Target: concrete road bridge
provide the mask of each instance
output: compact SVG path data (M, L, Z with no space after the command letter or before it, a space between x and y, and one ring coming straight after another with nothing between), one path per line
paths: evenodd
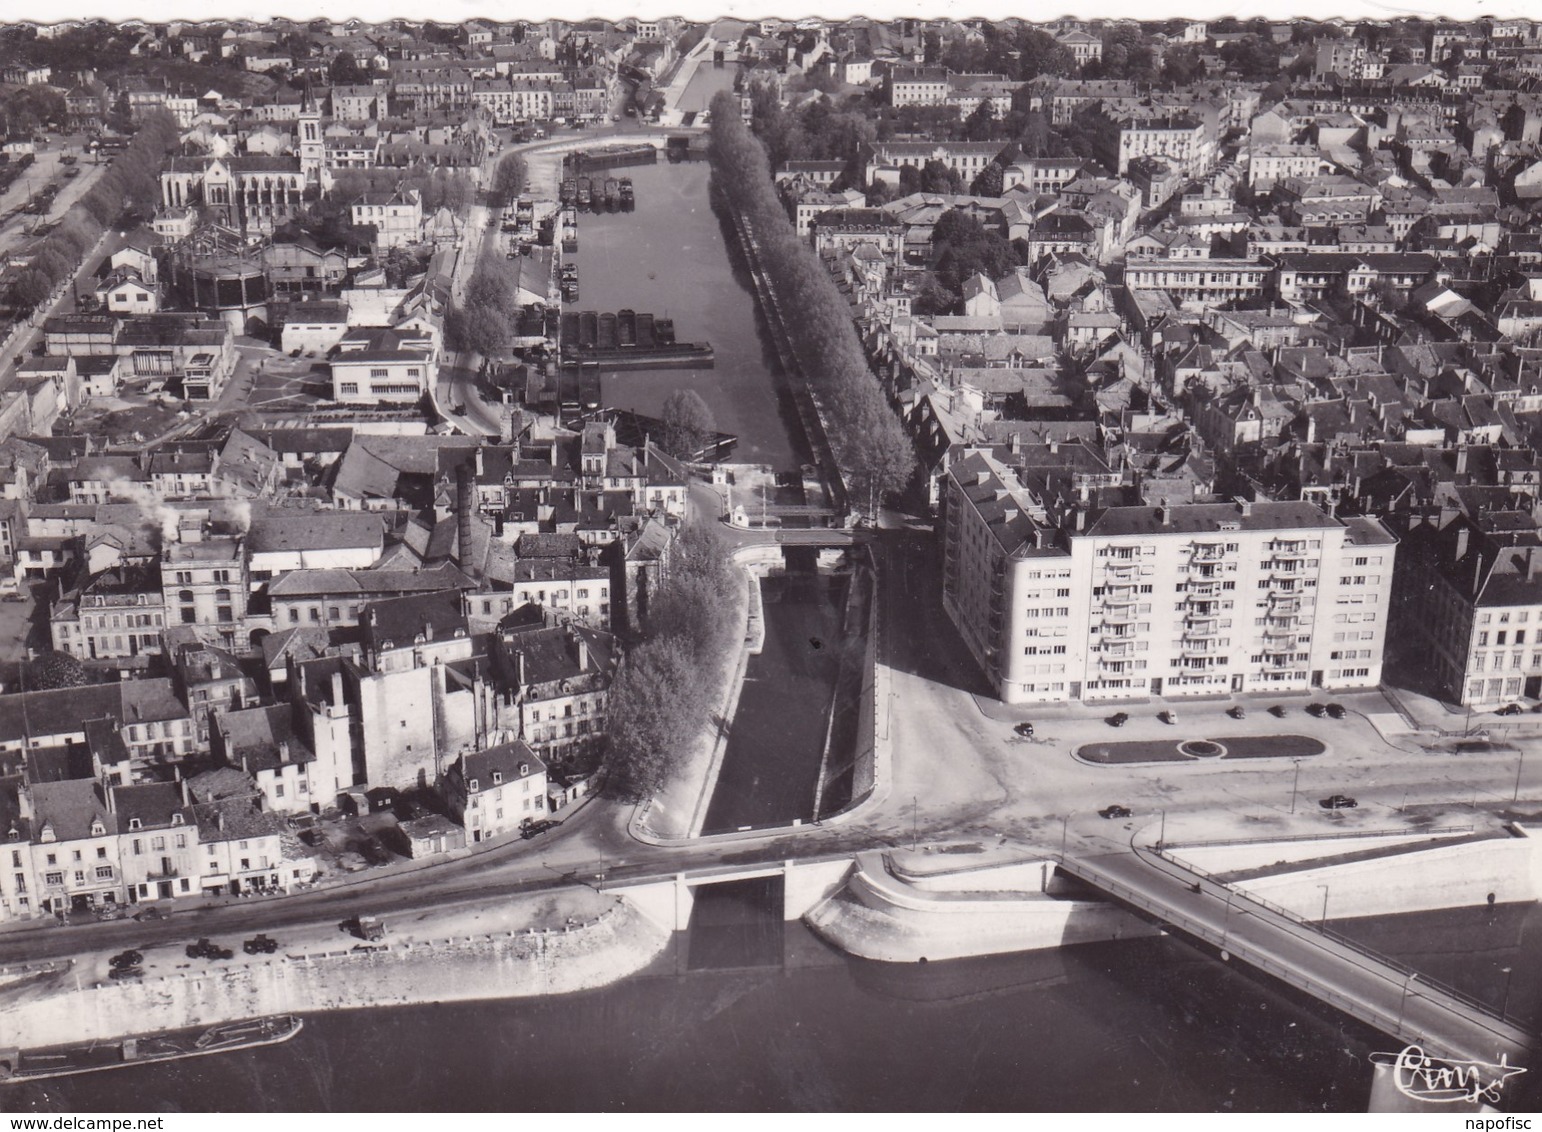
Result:
M1291 912L1218 881L1201 870L1178 863L1154 849L1131 845L1131 851L1092 856L1061 855L1058 870L1140 915L1205 948L1217 950L1223 960L1241 962L1310 995L1398 1041L1447 1062L1525 1066L1535 1049L1537 1039L1493 1008L1357 944Z

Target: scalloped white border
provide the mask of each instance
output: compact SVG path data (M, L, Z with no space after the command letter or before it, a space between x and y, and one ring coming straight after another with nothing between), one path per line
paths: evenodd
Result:
M1189 0L1155 9L1134 0L1077 0L1074 12L1056 5L1033 11L1019 0L879 0L867 3L800 0L651 0L646 4L629 4L619 0L571 0L559 9L525 0L438 0L430 7L407 0L264 0L214 4L205 0L59 0L48 5L49 21L100 18L118 21L195 22L282 17L302 21L318 18L380 22L398 19L458 22L475 18L541 21L675 16L703 23L718 18L817 18L831 23L863 16L874 19L987 20L1028 19L1039 23L1062 18L1093 19L1216 19L1227 15L1242 18L1343 20L1383 22L1405 17L1455 20L1522 17L1542 20L1542 8L1526 0L1483 3L1478 0L1447 0L1442 4L1405 5L1381 4L1368 0L1248 0ZM13 2L0 4L0 22L22 22Z

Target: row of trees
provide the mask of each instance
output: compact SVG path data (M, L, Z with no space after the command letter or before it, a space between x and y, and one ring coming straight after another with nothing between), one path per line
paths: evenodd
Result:
M450 307L445 320L446 342L451 350L470 351L486 357L495 356L506 348L514 330L513 318L517 309L519 274L512 261L499 254L484 254L479 257L476 269L466 288L464 302Z
M651 600L641 644L631 650L610 692L607 724L608 744L605 789L609 795L628 801L639 801L657 794L701 736L712 717L711 682L704 674L722 671L743 630L738 597L745 583L733 568L715 528L699 520L683 528L670 552L667 575Z
M501 159L496 169L488 200L489 207L506 208L524 191L526 180L526 168L523 158L517 153L511 152Z
M817 256L798 238L775 194L765 148L751 135L738 112L737 99L720 92L711 105L712 188L715 204L741 213L754 225L760 261L775 287L787 331L802 368L825 410L830 439L853 502L873 503L906 487L916 467L915 452L869 367L846 302Z
M70 278L106 228L118 221L125 211L148 211L159 198L159 172L163 159L177 144L179 133L175 120L168 113L158 112L147 117L131 142L69 211L53 231L39 244L30 263L9 280L8 301L19 310L30 310L41 304L58 285Z

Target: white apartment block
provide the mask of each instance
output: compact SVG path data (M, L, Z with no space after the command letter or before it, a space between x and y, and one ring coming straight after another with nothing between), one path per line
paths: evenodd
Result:
M1121 176L1127 172L1131 161L1144 156L1161 158L1180 167L1188 177L1197 177L1211 170L1216 165L1217 149L1213 135L1201 121L1182 116L1167 119L1144 119L1127 122L1120 128L1116 170Z
M1370 688L1379 682L1397 540L1375 520L1334 518L1306 502L1235 502L1109 508L1050 517L1027 478L987 451L973 450L950 471L945 491L944 606L1001 699L1009 703L1118 700L1134 698Z

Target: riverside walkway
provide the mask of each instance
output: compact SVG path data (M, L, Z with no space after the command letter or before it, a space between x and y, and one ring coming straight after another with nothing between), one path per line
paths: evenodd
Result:
M1220 950L1223 958L1235 959L1307 993L1408 1046L1417 1045L1429 1055L1451 1061L1526 1066L1536 1039L1484 1004L1434 982L1410 968L1373 953L1285 909L1243 893L1149 849L1132 845L1132 851L1089 857L1062 856L1059 869L1147 918Z

